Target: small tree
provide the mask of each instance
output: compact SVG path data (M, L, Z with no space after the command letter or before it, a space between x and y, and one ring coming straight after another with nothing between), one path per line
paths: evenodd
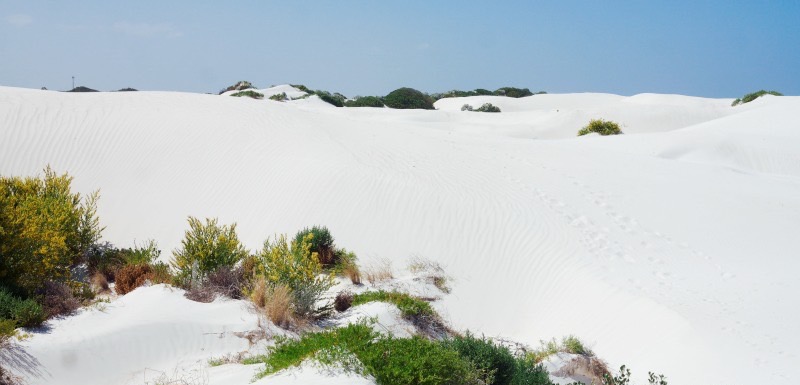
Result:
M173 251L172 265L178 272L178 278L184 284L191 283L193 266L197 264L197 279L203 279L205 275L223 266L231 267L250 254L241 244L236 233L236 224L229 225L219 225L217 219L206 219L204 224L196 218L190 216L188 220L190 228L185 233L181 248Z
M609 135L617 135L622 133L618 124L612 121L607 121L600 119L592 119L589 124L578 132L578 136L582 136L591 133L597 133L604 136Z

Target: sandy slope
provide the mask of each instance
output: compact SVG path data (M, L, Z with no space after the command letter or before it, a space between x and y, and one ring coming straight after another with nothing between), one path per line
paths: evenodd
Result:
M401 111L375 108L335 109L316 99L282 103L221 96L155 92L72 94L0 87L0 174L36 174L47 164L74 175L79 191L102 190L99 213L107 229L104 238L119 245L154 237L168 255L182 237L187 215L220 217L221 222L238 222L241 239L254 249L268 236L317 223L327 225L340 243L363 258L388 257L399 266L413 254L442 262L457 282L442 308L455 326L535 343L538 339L574 333L591 342L595 351L615 366L626 363L640 375L649 370L666 373L675 384L784 383L791 377L800 357L800 309L798 269L800 214L800 97L765 98L733 109L729 100L646 94L629 97L601 94L542 95L521 99L478 97L438 101L438 111ZM620 121L627 136L574 138L575 132L592 117ZM499 115L459 111L464 102L477 107L487 100L504 109Z

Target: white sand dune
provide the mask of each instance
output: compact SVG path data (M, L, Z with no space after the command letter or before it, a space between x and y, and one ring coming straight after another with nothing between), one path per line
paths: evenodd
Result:
M273 233L292 233L309 224L326 224L341 245L355 251L364 260L384 256L400 267L409 256L418 255L440 262L455 279L453 291L440 306L454 326L531 343L568 334L578 334L615 367L625 362L640 377L649 370L666 373L674 384L730 384L785 383L794 377L800 352L800 282L795 276L800 266L800 97L762 98L743 106L730 107L730 100L647 94L630 97L602 94L539 95L521 99L478 97L440 100L437 111L405 111L371 108L337 109L313 98L288 102L164 92L70 94L1 87L0 92L0 174L37 175L46 164L75 176L74 186L83 193L101 188L99 215L106 226L105 239L122 246L151 237L168 253L180 243L188 215L238 222L239 237L252 249ZM619 121L627 135L616 137L573 137L592 117ZM459 111L465 102L477 107L485 101L500 106L502 114ZM45 370L75 380L90 375L47 363ZM66 342L47 351L33 350L42 363L70 348ZM168 350L162 356L187 355L184 351ZM251 322L220 319L226 325Z

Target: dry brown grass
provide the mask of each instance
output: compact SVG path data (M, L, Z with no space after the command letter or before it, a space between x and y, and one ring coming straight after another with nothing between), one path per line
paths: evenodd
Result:
M394 278L390 261L386 259L382 259L368 266L365 270L365 277L368 282L373 286L380 283L387 281Z
M115 282L115 289L118 295L124 295L142 285L152 276L152 268L146 264L142 264L140 265L127 265L117 271Z
M348 263L344 266L342 270L342 274L346 277L350 279L351 283L358 285L362 284L362 278L360 270L357 265L353 262L354 263Z
M269 290L265 298L264 311L269 320L274 324L280 327L286 328L290 327L293 319L292 298L291 290L288 286L282 285L279 285Z
M255 282L252 290L250 294L250 298L253 303L260 309L264 309L266 302L266 298L268 290L266 282L264 278L260 276Z
M91 279L91 285L93 290L98 294L110 292L109 284L106 275L100 272L95 272Z

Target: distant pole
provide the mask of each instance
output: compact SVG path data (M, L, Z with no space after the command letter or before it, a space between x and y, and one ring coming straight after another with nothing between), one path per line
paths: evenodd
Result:
M75 87L75 78L76 77L72 76L72 89L76 88Z

